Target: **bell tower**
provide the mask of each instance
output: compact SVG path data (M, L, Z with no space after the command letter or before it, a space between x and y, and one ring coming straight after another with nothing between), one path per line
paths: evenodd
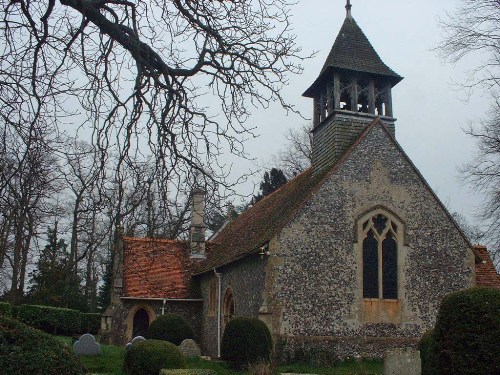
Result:
M352 6L350 0L346 2L346 17L338 35L318 77L310 87L304 92L303 96L313 98L313 166L315 174L334 164L363 131L375 118L380 117L391 133L395 134L395 119L393 115L392 98L391 89L403 79L384 63L352 16Z

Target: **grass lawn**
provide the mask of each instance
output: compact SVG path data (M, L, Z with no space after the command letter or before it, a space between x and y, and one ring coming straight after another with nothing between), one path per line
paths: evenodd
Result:
M325 375L374 375L383 374L383 365L382 361L363 361L359 362L353 361L346 361L334 367L315 367L302 364L292 364L279 366L276 372L281 373L320 374ZM102 354L100 356L88 357L80 357L82 362L87 368L90 374L127 375L122 371L122 367L125 350L124 346L105 345L101 345ZM229 369L226 363L219 361L210 361L199 359L190 359L186 361L186 367L193 369L211 369L219 375L248 375L248 372L239 372ZM70 337L65 337L57 336L58 339L68 345L72 345L72 341Z

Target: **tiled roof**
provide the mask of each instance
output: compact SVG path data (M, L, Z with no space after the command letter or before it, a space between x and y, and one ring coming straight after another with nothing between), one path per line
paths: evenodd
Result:
M381 59L361 29L353 18L346 17L342 27L328 56L321 71L322 75L329 67L353 70L356 71L401 78L401 77L386 65Z
M320 178L312 176L312 169L308 169L271 194L267 196L242 213L234 220L228 223L210 243L210 249L207 253L207 259L198 265L196 273L200 273L234 261L252 253L258 252L260 246L268 242L285 225L304 199L315 185Z
M474 246L474 250L481 260L481 261L476 264L476 286L482 286L498 288L500 289L500 276L497 272L489 253L486 247L477 245Z
M350 155L357 146L375 126L380 126L392 140L438 203L446 213L448 217L454 224L467 243L469 242L465 235L423 177L400 146L387 129L380 118L376 118L344 153L340 159L333 165L320 174L312 176L312 167L296 177L270 195L266 197L244 212L233 221L227 224L212 241L208 243L207 259L197 264L193 274L199 274L232 262L259 251L259 247L273 238L292 219L295 212L302 206L313 191L319 187L328 176L336 171Z
M124 284L124 297L182 299L190 297L191 262L189 258L189 247L188 242L146 238L136 238L124 237L124 268L123 272Z
M313 84L303 95L309 97L314 96L315 87L324 77L329 69L341 69L386 76L392 79L394 85L403 78L387 66L381 59L371 44L366 36L353 18L347 17L344 22L331 50L324 64L319 76Z

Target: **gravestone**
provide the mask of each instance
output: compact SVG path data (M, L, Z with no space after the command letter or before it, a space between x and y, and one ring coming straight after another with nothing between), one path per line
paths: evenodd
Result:
M101 349L99 343L96 342L94 336L90 334L83 334L73 345L73 350L76 355L89 356L93 356L101 354Z
M146 339L142 336L137 336L133 338L131 342L127 343L125 347L125 350L128 351L132 346L133 345L138 342L145 341Z
M200 357L201 355L201 351L200 349L194 340L190 339L186 339L179 345L179 350L183 353L185 357L189 358L190 357Z
M421 375L421 360L419 351L411 348L401 348L387 351L384 356L384 375Z

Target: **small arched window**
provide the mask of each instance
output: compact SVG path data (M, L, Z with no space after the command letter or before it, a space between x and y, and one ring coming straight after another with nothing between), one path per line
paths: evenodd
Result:
M398 299L398 239L401 235L399 231L400 227L391 217L380 212L377 212L365 219L362 224L362 240L363 298L392 299Z
M232 288L228 288L225 293L224 297L223 308L223 320L225 326L234 316L235 314L235 305L233 293L231 289Z

